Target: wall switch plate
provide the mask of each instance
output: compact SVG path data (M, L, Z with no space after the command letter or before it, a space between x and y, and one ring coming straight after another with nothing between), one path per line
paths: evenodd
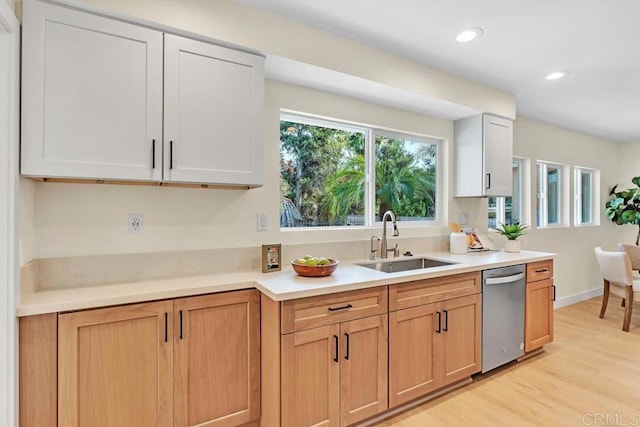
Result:
M257 216L257 231L268 231L269 229L269 218L268 214L264 213L258 213Z
M128 215L128 234L139 234L143 232L143 214L139 213L133 213Z

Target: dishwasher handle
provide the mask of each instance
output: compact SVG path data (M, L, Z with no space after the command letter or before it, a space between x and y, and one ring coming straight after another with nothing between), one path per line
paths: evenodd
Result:
M524 278L526 273L523 272L513 275L491 278L486 278L485 280L485 284L489 285L502 284L506 284L516 282Z

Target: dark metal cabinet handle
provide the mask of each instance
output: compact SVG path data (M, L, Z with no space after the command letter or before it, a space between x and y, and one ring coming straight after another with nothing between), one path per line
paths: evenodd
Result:
M491 187L491 175L492 174L488 173L486 175L486 189L490 189Z
M347 360L349 360L349 356L350 340L350 335L347 333L345 333L346 341L346 349L344 358Z
M552 293L553 291L552 297L552 301L556 301L556 286L554 285L552 285Z
M168 313L165 312L164 315L164 328L165 326L164 335L164 342L168 342Z
M183 337L183 312L181 309L179 312L179 337L182 341Z
M438 310L436 313L437 317L437 327L436 331L437 333L441 333L441 314Z
M155 169L155 139L153 139L152 142L152 169Z
M338 341L339 339L337 335L333 335L334 338L335 352L334 362L338 363L339 360L338 359L339 350L338 345L339 345Z
M548 268L542 268L544 269L538 269L534 271L537 273L541 273L548 272Z
M173 142L171 139L170 144L169 162L169 169L172 169L173 167Z
M445 324L444 326L443 331L448 331L448 310L442 310L444 311L445 319Z
M347 305L339 307L334 308L329 306L328 311L332 312L342 310L349 309L353 307L352 304L347 304Z

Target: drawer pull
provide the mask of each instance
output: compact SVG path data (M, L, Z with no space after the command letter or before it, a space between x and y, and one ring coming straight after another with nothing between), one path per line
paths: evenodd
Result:
M168 342L168 314L166 311L164 314L164 325L165 329L164 334L164 342Z
M535 273L541 273L548 272L548 268L542 268L544 269L539 269L535 270Z
M448 310L443 310L445 318L445 324L443 330L448 332Z
M438 311L436 312L437 318L437 326L436 333L441 333L441 315L440 311Z
M349 309L353 307L352 304L347 304L347 305L339 307L328 307L328 311L332 312L336 311Z
M334 339L335 347L335 355L333 359L334 362L338 363L339 361L339 347L338 349L339 344L338 343L339 339L337 335L333 335Z

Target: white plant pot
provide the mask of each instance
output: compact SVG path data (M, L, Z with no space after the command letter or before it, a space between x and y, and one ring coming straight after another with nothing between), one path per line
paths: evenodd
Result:
M505 252L509 252L516 253L520 252L520 241L518 240L506 240L504 246L504 248Z

